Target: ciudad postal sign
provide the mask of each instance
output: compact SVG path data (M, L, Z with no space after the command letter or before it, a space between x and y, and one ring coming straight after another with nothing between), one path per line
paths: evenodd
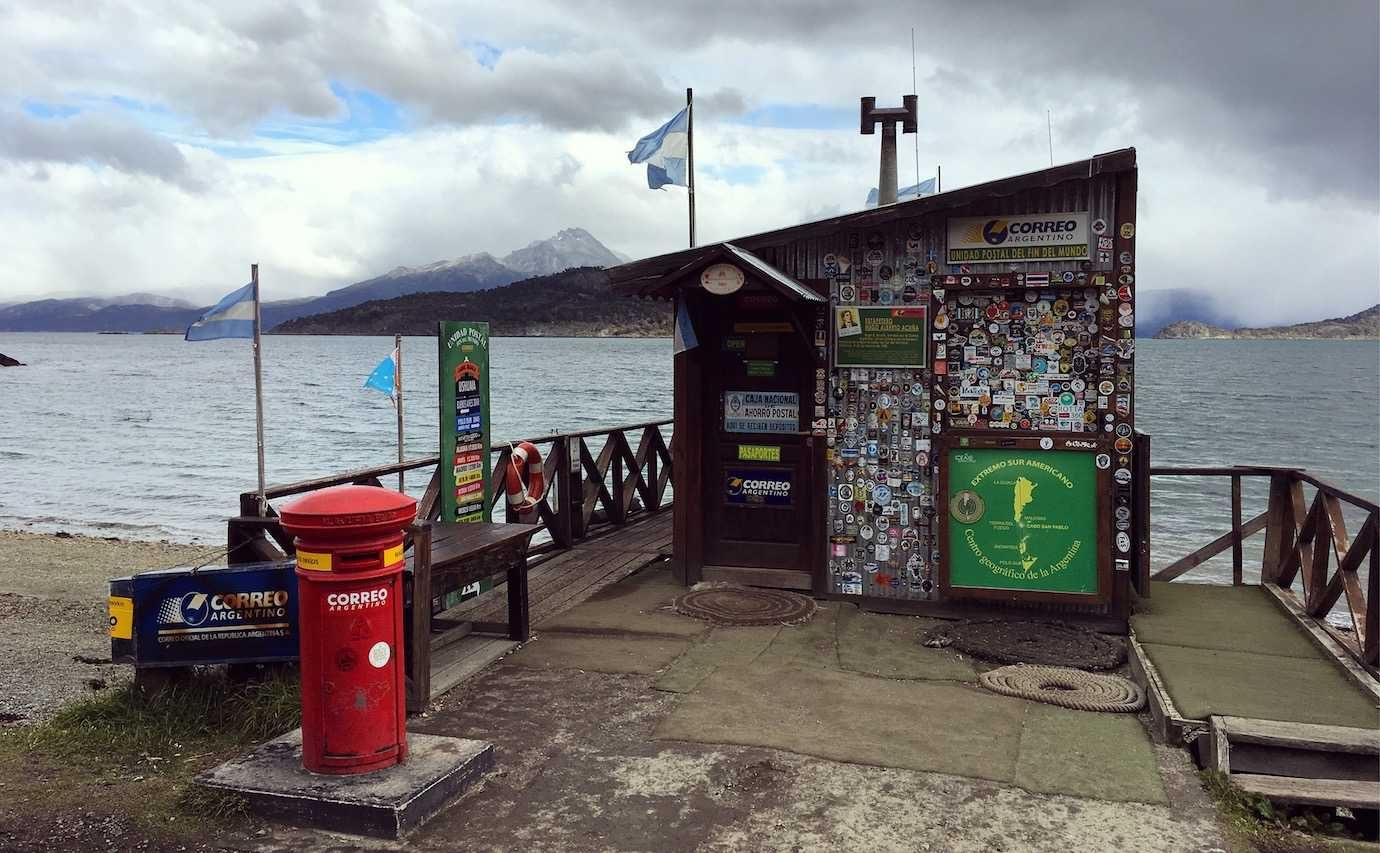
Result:
M997 263L1015 261L1089 260L1089 216L1086 211L1042 214L952 218L948 220L948 264Z

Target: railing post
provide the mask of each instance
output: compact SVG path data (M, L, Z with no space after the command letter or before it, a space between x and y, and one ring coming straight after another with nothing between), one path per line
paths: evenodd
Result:
M622 524L626 523L625 502L626 486L622 451L627 447L622 431L610 432L607 441L615 442L610 466L612 482L612 491L613 505L609 513L608 521L613 524Z
M1366 605L1365 623L1362 627L1364 636L1362 653L1364 661L1373 667L1380 666L1380 523L1373 526L1374 532L1370 543L1368 589ZM1356 542L1351 546L1356 548Z
M1269 493L1267 511L1266 537L1261 564L1261 583L1278 583L1283 560L1291 548L1292 538L1292 531L1285 529L1292 526L1289 509L1290 497L1287 475L1276 472L1270 475Z
M564 436L554 440L551 453L558 455L555 466L556 470L555 483L557 493L555 501L547 501L555 516L555 524L551 534L554 541L562 547L570 547L573 543L573 524L574 506L570 500L573 491L569 453L569 436Z
M1239 473L1231 476L1232 541L1233 563L1233 586L1239 586L1243 585L1243 541L1241 528L1242 524L1242 482Z
M584 483L582 459L583 438L576 436L568 436L565 443L566 449L566 468L569 472L567 493L562 495L563 510L569 515L572 541L582 540L586 534L583 511L585 487Z

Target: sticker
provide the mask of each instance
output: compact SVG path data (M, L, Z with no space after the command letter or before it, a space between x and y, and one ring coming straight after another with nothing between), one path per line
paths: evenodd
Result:
M1101 218L1093 220L1091 227L1093 234L1098 235L1106 234L1107 224L1105 220Z
M332 571L332 555L328 553L313 553L300 550L296 552L297 564L300 569L311 571Z
M1123 553L1126 553L1130 551L1131 541L1129 535L1125 532L1118 532L1116 536L1116 545L1118 550Z
M761 506L788 506L792 504L792 471L779 469L725 469L725 503L736 505Z
M404 547L401 543L385 550L383 554L383 565L390 566L404 561Z
M1127 222L1121 225L1119 231L1120 237L1123 239L1132 239L1135 235L1136 231L1134 223Z
M1048 437L1042 437L1039 442L1040 449L1049 450L1053 448L1053 440Z
M737 457L739 461L752 461L779 462L781 458L781 448L777 446L749 445L738 445L738 453Z
M1118 468L1114 473L1114 480L1121 485L1126 485L1130 483L1132 478L1132 475L1129 469L1124 467L1122 468Z
M391 658L391 648L387 642L380 641L371 646L368 656L369 661L372 666L376 668L381 668L387 664Z
M1111 458L1109 454L1103 453L1097 455L1095 460L1097 469L1104 470L1109 468L1111 464Z
M131 640L133 631L133 599L128 597L110 596L108 600L109 626L109 637L116 639Z
M962 524L971 524L981 519L985 511L985 504L981 496L970 490L963 490L954 495L950 502L950 511L953 517Z
M1132 442L1130 438L1126 437L1120 437L1115 440L1114 449L1119 453L1124 454L1129 453L1132 448Z

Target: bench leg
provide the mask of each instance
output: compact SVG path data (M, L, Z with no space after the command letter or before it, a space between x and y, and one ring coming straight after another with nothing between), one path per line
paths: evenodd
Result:
M507 574L509 639L519 642L526 642L530 636L527 569L524 560L523 563L509 570Z

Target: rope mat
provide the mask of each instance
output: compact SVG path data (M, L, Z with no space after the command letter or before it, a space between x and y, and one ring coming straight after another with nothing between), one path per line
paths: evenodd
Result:
M1003 667L981 674L980 679L983 686L1000 694L1052 704L1077 710L1126 713L1140 710L1145 702L1145 695L1140 686L1119 676L1089 673L1080 670L1063 667L1013 665Z
M787 591L741 587L728 585L699 585L675 599L671 607L678 613L719 625L745 626L788 625L808 621L817 610L813 599Z
M1021 663L1056 666L1070 666L1088 670L1109 670L1119 666L1126 661L1126 647L1121 640L1107 637L1084 628L1064 623L1032 620L969 620L941 626L930 631L923 639L925 645L933 647L950 647L979 659L1005 664Z

